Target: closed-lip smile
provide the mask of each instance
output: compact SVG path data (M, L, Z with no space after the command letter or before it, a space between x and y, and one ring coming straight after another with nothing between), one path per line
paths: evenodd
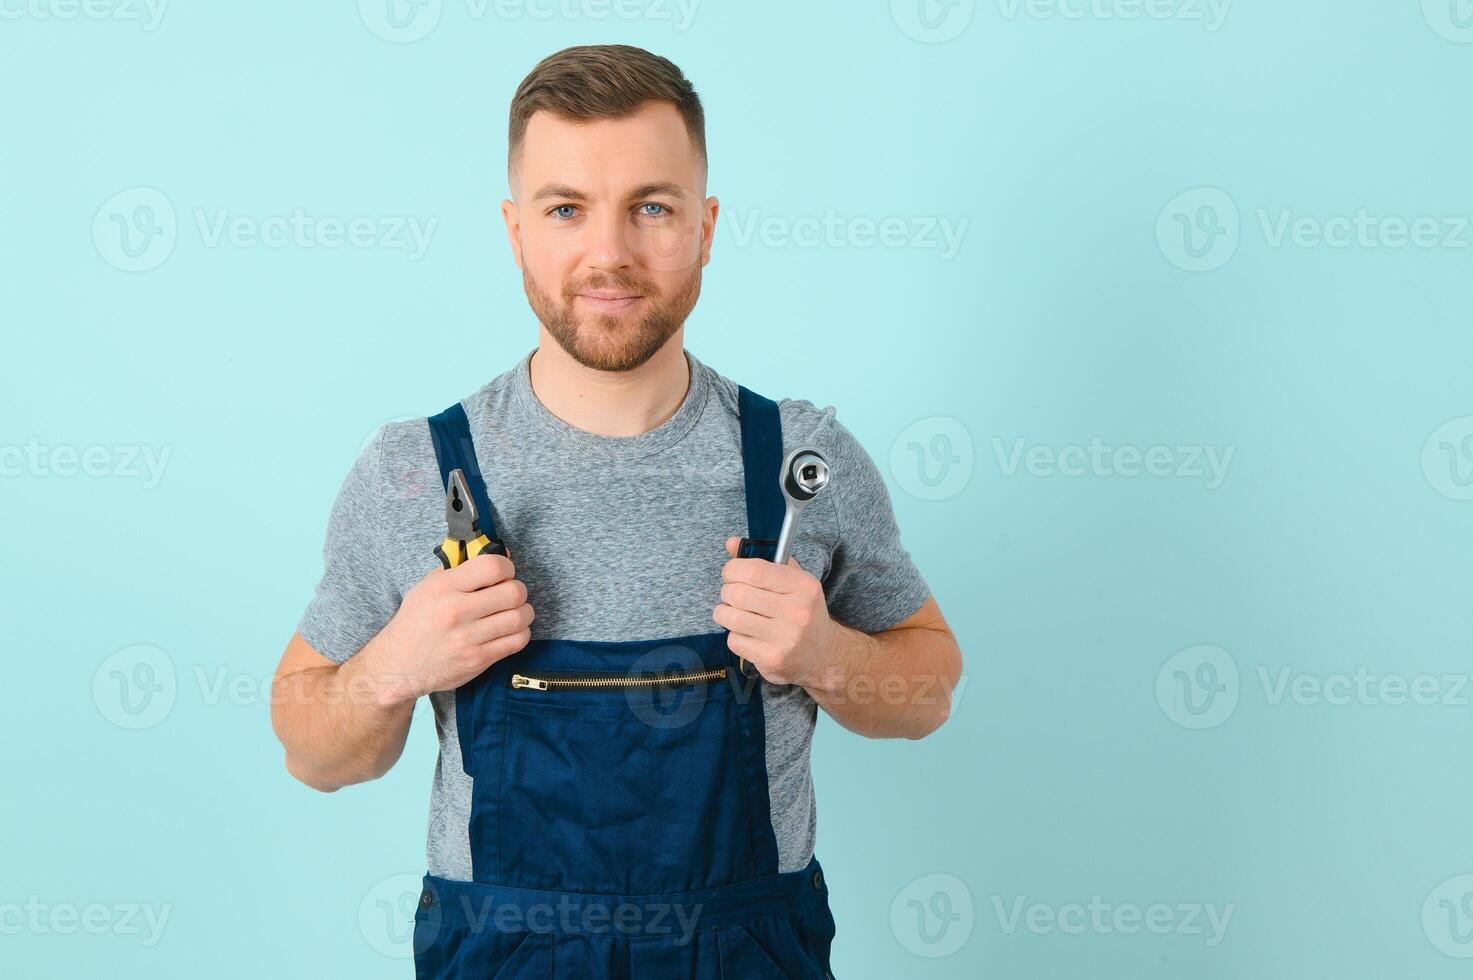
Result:
M583 300L596 309L610 311L615 311L629 307L642 298L639 294L605 290L594 290L577 294L578 298Z

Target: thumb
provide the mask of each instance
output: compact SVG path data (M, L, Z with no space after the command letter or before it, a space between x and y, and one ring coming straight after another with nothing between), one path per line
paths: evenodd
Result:
M737 556L740 546L741 538L738 536L731 536L726 539L725 544L725 549L729 556L733 558Z

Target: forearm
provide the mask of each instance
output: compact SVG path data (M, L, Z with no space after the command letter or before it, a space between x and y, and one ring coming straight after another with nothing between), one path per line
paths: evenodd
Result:
M834 621L834 633L822 666L805 688L823 708L845 728L871 738L901 737L918 740L936 730L950 714L951 695L960 675L960 651L950 630L916 627L868 634Z
M292 775L313 788L326 792L382 776L402 755L415 702L392 699L372 669L374 640L367 647L340 665L304 669L278 679L273 685L272 715L274 728L286 751L286 767Z

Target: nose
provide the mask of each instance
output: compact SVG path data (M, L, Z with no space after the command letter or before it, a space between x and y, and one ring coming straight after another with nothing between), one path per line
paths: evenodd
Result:
M587 262L590 268L608 271L627 269L633 264L633 253L623 215L616 209L601 209L597 214L591 215L585 226L587 237L585 241Z

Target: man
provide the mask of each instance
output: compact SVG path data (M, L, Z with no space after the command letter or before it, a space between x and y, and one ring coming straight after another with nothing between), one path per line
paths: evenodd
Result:
M729 381L685 351L683 331L710 255L719 202L707 196L703 109L693 88L673 63L634 47L573 47L548 57L522 82L511 104L508 173L512 198L501 205L510 243L540 327L538 346L503 374L438 416L383 426L351 470L334 504L325 546L325 573L278 667L272 715L290 774L322 792L383 775L400 756L417 697L430 696L442 745L433 788L425 885L416 919L415 956L419 976L827 976L834 926L814 848L815 812L808 753L817 708L864 736L922 738L945 721L961 653L923 579L901 546L886 490L873 460L828 409L797 399L775 403ZM831 465L832 484L805 510L788 564L770 561L783 506L777 476L783 449L816 446ZM506 546L442 569L430 552L446 536L446 486L464 477L482 532Z

